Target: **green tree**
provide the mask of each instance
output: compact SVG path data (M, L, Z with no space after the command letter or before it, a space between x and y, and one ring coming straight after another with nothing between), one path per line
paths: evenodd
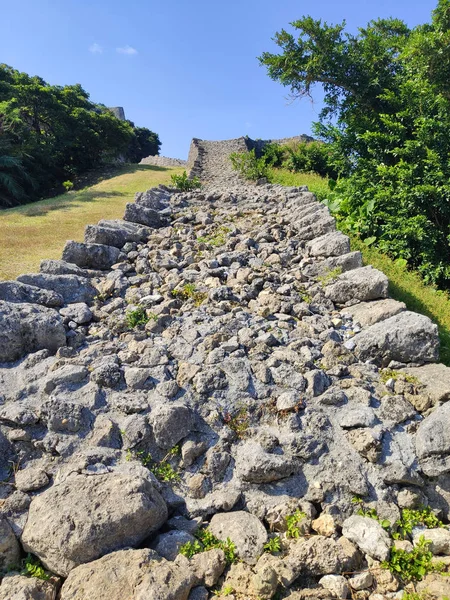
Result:
M311 96L315 85L321 85L325 94L325 106L315 127L315 134L332 145L334 155L342 157L336 162L341 178L333 197L338 207L338 216L345 226L365 239L375 239L381 249L417 268L426 280L450 286L450 139L448 134L450 120L450 0L440 0L430 22L411 29L399 19L383 19L372 21L355 35L345 32L345 23L330 25L306 16L292 24L299 38L283 30L275 36L275 41L282 50L281 54L264 53L259 60L272 78L289 87L294 97Z

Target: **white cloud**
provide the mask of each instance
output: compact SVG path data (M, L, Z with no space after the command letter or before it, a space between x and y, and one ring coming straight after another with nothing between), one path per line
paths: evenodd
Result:
M103 53L103 47L97 43L93 43L89 48L89 51L94 54L99 54Z
M123 47L116 48L116 51L120 54L131 55L129 56L138 54L138 51L134 48L128 45L127 45Z

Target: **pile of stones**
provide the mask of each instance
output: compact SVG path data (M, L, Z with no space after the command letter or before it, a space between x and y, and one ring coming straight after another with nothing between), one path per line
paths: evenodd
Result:
M40 272L0 283L0 542L1 600L188 600L200 600L222 595L234 600L284 598L292 600L346 598L373 600L402 599L407 582L384 567L394 547L414 552L423 534L438 562L450 565L450 532L444 527L416 527L402 540L392 539L402 511L425 507L445 524L450 520L450 369L438 363L438 331L430 320L388 297L388 280L382 272L363 264L360 253L351 251L348 238L336 230L334 219L307 189L226 181L229 167L210 144L207 149L213 170L204 169L205 186L199 191L184 193L162 186L137 194L135 203L127 205L124 220L104 221L87 226L84 243L68 241L61 260L43 260ZM450 579L431 572L416 587L436 600L450 595Z

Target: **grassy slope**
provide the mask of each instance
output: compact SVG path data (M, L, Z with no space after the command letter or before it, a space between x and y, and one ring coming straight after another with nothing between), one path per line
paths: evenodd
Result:
M123 217L125 204L133 200L135 192L146 190L161 183L169 183L171 174L183 172L181 168L167 168L145 165L126 165L111 176L89 187L53 198L11 209L0 211L0 279L11 279L23 273L38 271L40 260L47 258L60 259L64 243L69 239L82 241L85 225L97 223L101 219L114 219Z
M376 247L368 247L355 236L350 236L353 250L360 250L363 255L365 264L371 264L383 272L388 276L390 285L390 295L394 298L405 303L408 309L429 316L434 322L438 324L441 343L440 357L442 362L450 367L450 296L446 293L438 290L422 281L418 274L399 265L393 260L379 251ZM281 168L272 171L271 180L275 183L292 186L308 185L309 189L321 198L325 197L328 189L326 180L317 175L311 174L294 174Z

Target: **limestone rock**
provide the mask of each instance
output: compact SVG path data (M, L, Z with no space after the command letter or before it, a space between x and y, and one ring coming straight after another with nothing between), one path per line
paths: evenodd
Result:
M356 346L355 353L361 362L370 359L382 366L387 366L391 360L407 363L412 362L428 362L437 360L439 344L438 332L437 327L428 317L408 311L404 311L372 326L355 336L352 340Z
M0 572L8 570L10 568L20 566L21 558L20 546L7 520L2 516L0 516Z
M56 275L44 273L34 274L32 273L19 276L17 280L23 283L31 285L48 290L52 290L62 296L65 304L85 302L83 303L91 304L98 292L89 279L81 276L70 274Z
M167 520L167 508L162 498L149 481L137 476L133 477L119 474L92 476L74 475L34 498L30 506L29 516L22 537L22 544L25 550L38 556L46 567L65 577L74 568L83 563L89 562L107 553L120 548L138 543L156 531Z
M325 295L334 302L341 305L351 301L360 301L364 302L381 298L386 298L388 294L388 279L384 274L370 266L366 266L341 274L334 283L327 286L325 290Z
M212 549L205 552L202 552L195 555L190 559L190 566L197 579L205 585L209 587L215 585L226 568L226 561L224 552L220 549Z
M140 205L130 203L126 205L124 219L127 221L144 225L148 227L157 228L163 226L164 220L160 216L158 212L150 208Z
M334 594L336 598L345 599L348 597L349 591L349 587L346 578L342 576L338 575L326 575L319 580L319 584L324 588L330 590Z
M176 445L179 441L188 435L192 428L193 424L193 417L191 409L184 404L174 403L169 404L162 404L156 407L150 414L150 421L152 425L156 442L158 446L164 449L169 449Z
M41 288L14 281L0 281L0 300L16 303L25 303L40 304L52 308L58 307L63 305L64 301L61 295L53 291L40 289Z
M15 361L26 353L44 349L54 352L60 347L66 345L66 334L61 318L55 310L36 305L0 301L0 362Z
M260 445L254 442L246 442L238 447L236 458L236 468L238 476L245 481L253 483L267 483L283 479L294 473L295 469L293 462L283 455L273 454L264 451Z
M355 515L345 520L342 530L343 535L356 544L363 552L371 557L381 561L388 559L392 542L387 532L381 526L378 522L373 519L366 517Z
M413 528L413 542L416 546L422 536L431 543L429 547L430 551L435 555L441 555L450 556L450 531L446 529L442 528L429 529L423 528Z
M329 233L319 237L307 243L306 247L310 256L317 257L326 257L337 256L349 253L350 251L350 242L348 236L343 235L340 231L334 231L336 232Z
M438 363L439 364L427 364L420 367L411 367L401 370L405 372L409 375L414 377L418 380L419 384L425 386L425 392L431 399L433 404L441 403L450 400L450 368L442 364Z
M344 314L351 315L354 321L359 323L362 327L368 327L374 324L387 319L398 314L406 309L406 305L391 298L387 298L382 300L377 300L369 302L363 302L346 308L341 311Z
M64 261L75 264L82 268L105 270L109 268L118 261L120 253L119 249L113 246L98 244L88 244L72 241L67 241L63 250L62 257Z
M57 588L52 582L43 580L33 577L28 577L16 574L9 574L4 577L0 586L0 600L56 600Z
M123 550L114 552L87 564L79 566L71 571L61 590L60 600L124 600L130 598L137 600L187 600L195 579L190 570L181 565L161 559L153 550L144 549L142 550Z
M267 540L267 533L264 527L257 517L245 511L235 511L233 512L215 514L211 520L209 529L214 536L225 541L228 537L236 546L236 550L239 557L246 562L254 564L263 551L263 547Z
M450 403L446 403L432 412L419 426L416 436L416 450L422 471L428 476L433 477L450 471L450 430L448 426L450 415Z

